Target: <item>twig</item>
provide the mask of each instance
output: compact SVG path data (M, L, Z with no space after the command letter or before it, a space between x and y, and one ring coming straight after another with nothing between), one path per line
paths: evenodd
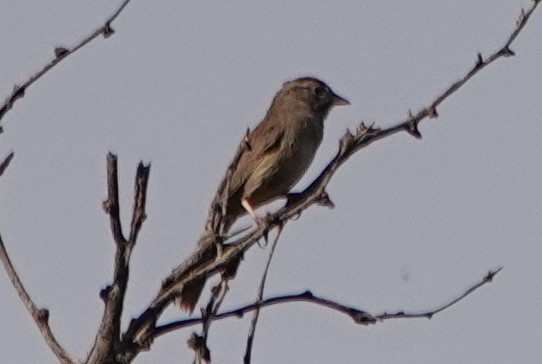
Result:
M2 239L0 235L0 259L6 270L7 274L11 281L21 300L34 320L47 344L59 361L64 364L74 364L78 362L67 353L57 341L52 332L48 323L49 315L49 311L43 308L39 309L29 296L9 258Z
M105 21L105 23L70 49L63 47L58 47L54 49L55 57L39 71L33 75L21 85L15 85L11 93L0 106L0 121L4 117L7 112L11 109L16 101L24 96L27 89L35 82L52 69L63 60L80 49L100 35L103 35L105 39L112 35L114 32L110 24L119 16L122 11L128 4L131 0L124 0L114 13Z
M60 345L55 338L48 324L49 312L47 309L38 309L26 291L9 257L1 236L0 237L0 258L9 278L22 301L31 315L38 327L47 344L57 357L61 363L78 363L75 359L71 358L67 352ZM1 177L9 165L14 156L14 152L10 152L6 158L0 164L0 175Z
M376 322L375 317L364 311L335 302L315 295L311 291L306 291L301 293L277 296L265 299L258 303L257 302L218 314L212 320L216 321L228 318L241 318L245 315L243 314L275 305L291 302L308 302L323 306L347 315L354 319L355 322L361 324L368 324ZM158 326L154 330L153 335L157 338L170 332L195 325L200 324L204 318L191 318L172 322Z
M207 345L210 331L210 326L218 312L225 297L229 289L228 282L229 278L223 276L219 284L213 287L212 291L212 295L205 309L202 309L202 334L200 335L194 332L191 336L187 343L190 348L194 350L195 354L195 363L201 363L203 360L206 364L211 362L211 353Z
M135 246L138 234L146 217L145 213L146 193L150 170L150 165L139 164L137 170L134 189L134 200L130 236L128 240L124 237L121 226L118 187L117 157L110 152L107 157L108 185L108 198L103 204L104 210L109 214L112 233L116 244L116 248L113 283L101 291L100 295L105 304L102 321L96 337L94 345L89 354L86 364L101 363L115 355L120 341L120 333L122 310L129 277L129 265L132 251Z
M284 225L279 225L276 237L273 241L263 275L262 276L257 296L256 303L258 305L262 303L266 279L274 253L276 247L283 229ZM250 364L251 360L251 356L256 327L258 321L260 310L260 306L256 306L258 307L255 309L248 335L244 359L244 364Z
M14 156L14 152L10 152L6 158L4 159L0 165L0 176L2 176L5 170L6 170Z
M403 319L426 318L430 319L435 315L458 303L479 288L487 284L492 282L493 278L504 268L500 268L490 271L482 280L474 284L458 297L442 305L436 309L417 313L410 313L402 311L395 313L385 313L374 316L360 309L350 306L344 305L334 301L315 295L309 291L297 294L276 296L235 309L224 312L215 316L212 321L216 321L228 318L242 318L246 313L274 305L292 302L307 302L328 308L348 316L357 324L367 325L394 319ZM176 321L156 327L154 334L156 338L170 332L202 323L202 318L189 319Z
M430 319L435 315L443 311L459 302L479 288L488 283L492 282L493 278L504 268L500 267L492 271L490 270L482 280L472 286L462 294L448 303L444 304L438 308L430 311L418 313L407 313L403 312L391 313L385 313L375 316L376 320L382 321L390 319L407 318L422 318L424 317Z

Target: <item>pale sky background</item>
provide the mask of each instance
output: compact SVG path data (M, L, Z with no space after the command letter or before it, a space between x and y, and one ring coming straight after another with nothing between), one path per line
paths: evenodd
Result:
M319 76L352 105L334 109L327 120L324 141L310 170L297 189L306 185L335 153L339 136L363 119L386 128L404 119L409 108L417 111L473 66L478 51L485 56L500 47L511 31L522 6L530 6L529 0L393 1L213 1L133 1L113 25L117 33L108 40L99 39L66 60L30 89L2 121L5 131L0 137L0 157L15 150L15 158L0 181L0 232L18 272L37 305L50 309L50 324L60 343L73 355L83 359L92 344L103 310L98 291L111 281L114 245L101 201L106 197L105 155L110 150L119 155L122 214L127 228L136 166L139 161L152 162L147 215L133 258L124 324L143 309L157 291L161 279L191 251L203 225L209 201L247 126L257 125L283 81L305 75ZM312 207L285 229L269 274L266 296L307 290L376 313L395 310L418 311L436 307L459 294L493 268L505 267L492 283L431 320L396 320L369 327L355 325L348 318L314 305L294 303L263 310L254 343L253 363L454 363L542 363L542 41L542 12L540 8L512 47L518 56L491 65L439 108L440 118L421 123L422 141L401 133L364 149L340 169L327 189L337 208ZM95 29L115 9L119 1L6 0L0 7L0 98L50 60L55 46L70 46ZM53 356L2 270L0 274L0 363L56 363ZM250 317L217 322L212 328L210 346L214 363L241 363ZM247 255L222 307L231 308L253 301L268 251L254 247ZM185 343L193 329L185 329L158 339L150 352L141 354L134 363L188 363L193 358ZM164 319L182 318L181 313L171 308Z

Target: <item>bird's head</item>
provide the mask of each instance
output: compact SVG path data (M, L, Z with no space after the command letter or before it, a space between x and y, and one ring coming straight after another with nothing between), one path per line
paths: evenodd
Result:
M324 118L333 106L344 105L350 105L349 101L342 97L334 93L328 85L322 81L312 77L303 77L284 83L282 88L275 97L273 104L280 107L285 105L276 105L284 103L292 107L309 110L321 114Z

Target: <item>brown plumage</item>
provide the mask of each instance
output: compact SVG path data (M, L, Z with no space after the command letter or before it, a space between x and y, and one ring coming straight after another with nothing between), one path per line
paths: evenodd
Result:
M248 136L248 147L243 152L230 178L226 214L224 218L224 232L227 232L238 218L248 212L256 220L254 209L277 198L284 197L303 175L311 163L323 138L324 121L333 106L350 104L347 100L335 94L324 82L312 77L303 77L285 83L275 96L265 117ZM181 307L190 312L194 309L205 282L203 279L184 288L181 294Z
M225 232L229 229L236 219L248 212L255 218L254 209L277 198L284 197L303 175L311 163L322 140L325 119L333 106L350 104L347 100L337 95L323 82L315 78L303 77L285 83L274 99L265 117L248 136L248 147L243 153L231 177L229 187L225 226Z

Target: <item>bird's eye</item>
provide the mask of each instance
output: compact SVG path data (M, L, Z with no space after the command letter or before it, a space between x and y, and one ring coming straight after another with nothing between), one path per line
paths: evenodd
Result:
M315 93L318 98L325 98L328 93L328 91L326 87L320 87L320 86L315 88Z

